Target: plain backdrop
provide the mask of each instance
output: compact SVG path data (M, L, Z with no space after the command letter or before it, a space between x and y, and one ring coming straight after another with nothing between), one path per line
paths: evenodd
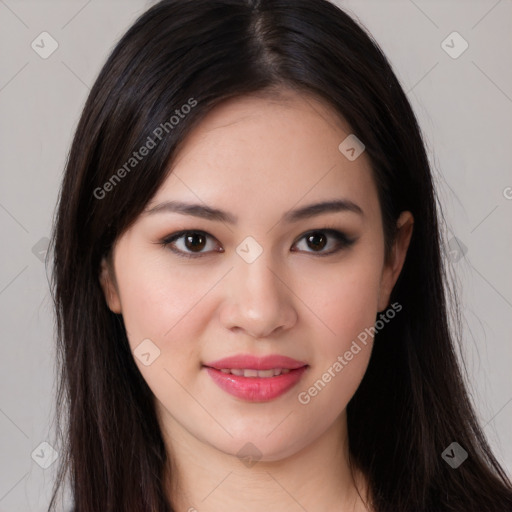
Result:
M444 246L446 257L458 280L464 325L464 351L470 380L469 384L484 430L500 462L512 475L512 273L509 265L512 260L512 142L510 122L512 118L512 2L508 0L357 0L337 2L371 31L390 60L417 115L425 137L446 222ZM46 511L56 464L42 468L40 461L52 462L50 442L55 388L53 310L43 261L65 160L81 110L97 74L116 41L151 2L142 1L86 0L46 1L0 0L0 45L2 52L0 83L0 220L2 245L0 279L1 342L0 379L0 512ZM41 37L46 38L45 51L58 44L57 48L48 58L41 57Z

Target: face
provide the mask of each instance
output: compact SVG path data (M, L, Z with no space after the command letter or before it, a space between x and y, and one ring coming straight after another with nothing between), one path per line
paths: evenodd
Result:
M412 230L412 216L405 211L398 220L399 232L389 261L385 264L383 228L377 192L366 153L351 161L337 148L352 131L347 123L335 116L328 106L311 97L290 93L279 101L254 97L232 100L213 110L187 139L166 180L134 224L115 242L112 269L104 261L101 281L109 308L123 317L136 364L156 398L157 413L164 429L174 439L193 439L210 448L234 455L249 442L256 447L262 460L275 460L291 455L309 445L339 423L366 370L372 347L372 337L361 335L374 326L379 311L384 310L403 263ZM247 372L237 376L220 369L265 369L264 373ZM238 359L216 365L218 360L232 356L254 356L258 360ZM275 359L260 360L266 356L286 356L296 363ZM176 203L197 206L177 208Z

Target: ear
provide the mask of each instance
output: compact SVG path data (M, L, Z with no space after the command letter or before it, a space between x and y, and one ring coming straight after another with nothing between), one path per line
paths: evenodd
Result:
M410 211L403 211L397 221L397 230L391 251L389 261L385 263L381 279L378 304L378 311L380 312L386 309L389 303L391 293L403 267L413 230L414 219Z
M119 295L116 284L112 266L104 256L101 262L100 279L100 283L104 293L107 304L111 311L115 313L121 313L121 305Z

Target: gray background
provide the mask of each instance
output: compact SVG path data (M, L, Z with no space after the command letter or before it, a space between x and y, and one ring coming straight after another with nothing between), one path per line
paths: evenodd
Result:
M499 460L512 475L512 346L509 339L512 326L512 214L511 130L512 108L512 0L413 0L338 1L368 28L389 58L408 95L422 126L446 219L445 232L446 257L459 284L464 326L464 353L469 373L470 387L483 427ZM49 499L56 463L44 470L36 461L50 462L51 449L41 442L52 442L53 397L55 393L53 315L46 272L42 262L66 157L81 109L93 82L111 48L128 27L152 2L136 1L42 1L0 0L0 43L2 58L0 82L0 222L2 235L0 299L2 347L0 361L0 512L44 511ZM44 60L30 45L45 30L59 43L56 51ZM457 30L470 46L457 58L453 58L443 49L451 45L451 53L461 50L461 40L446 37Z

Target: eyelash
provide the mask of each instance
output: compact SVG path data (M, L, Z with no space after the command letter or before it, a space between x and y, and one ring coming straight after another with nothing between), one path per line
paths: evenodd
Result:
M304 251L319 257L326 257L337 253L343 249L349 248L356 242L357 238L349 238L348 236L331 226L326 226L326 227L309 231L303 234L294 244L294 245L306 237L315 233L319 233L329 235L335 238L339 245L338 248L326 253L311 251ZM169 249L178 256L186 258L198 258L208 254L208 252L198 253L187 253L172 247L171 244L182 237L187 234L198 234L215 239L212 235L200 230L188 229L171 234L158 242L162 246ZM218 253L222 251L214 251Z

